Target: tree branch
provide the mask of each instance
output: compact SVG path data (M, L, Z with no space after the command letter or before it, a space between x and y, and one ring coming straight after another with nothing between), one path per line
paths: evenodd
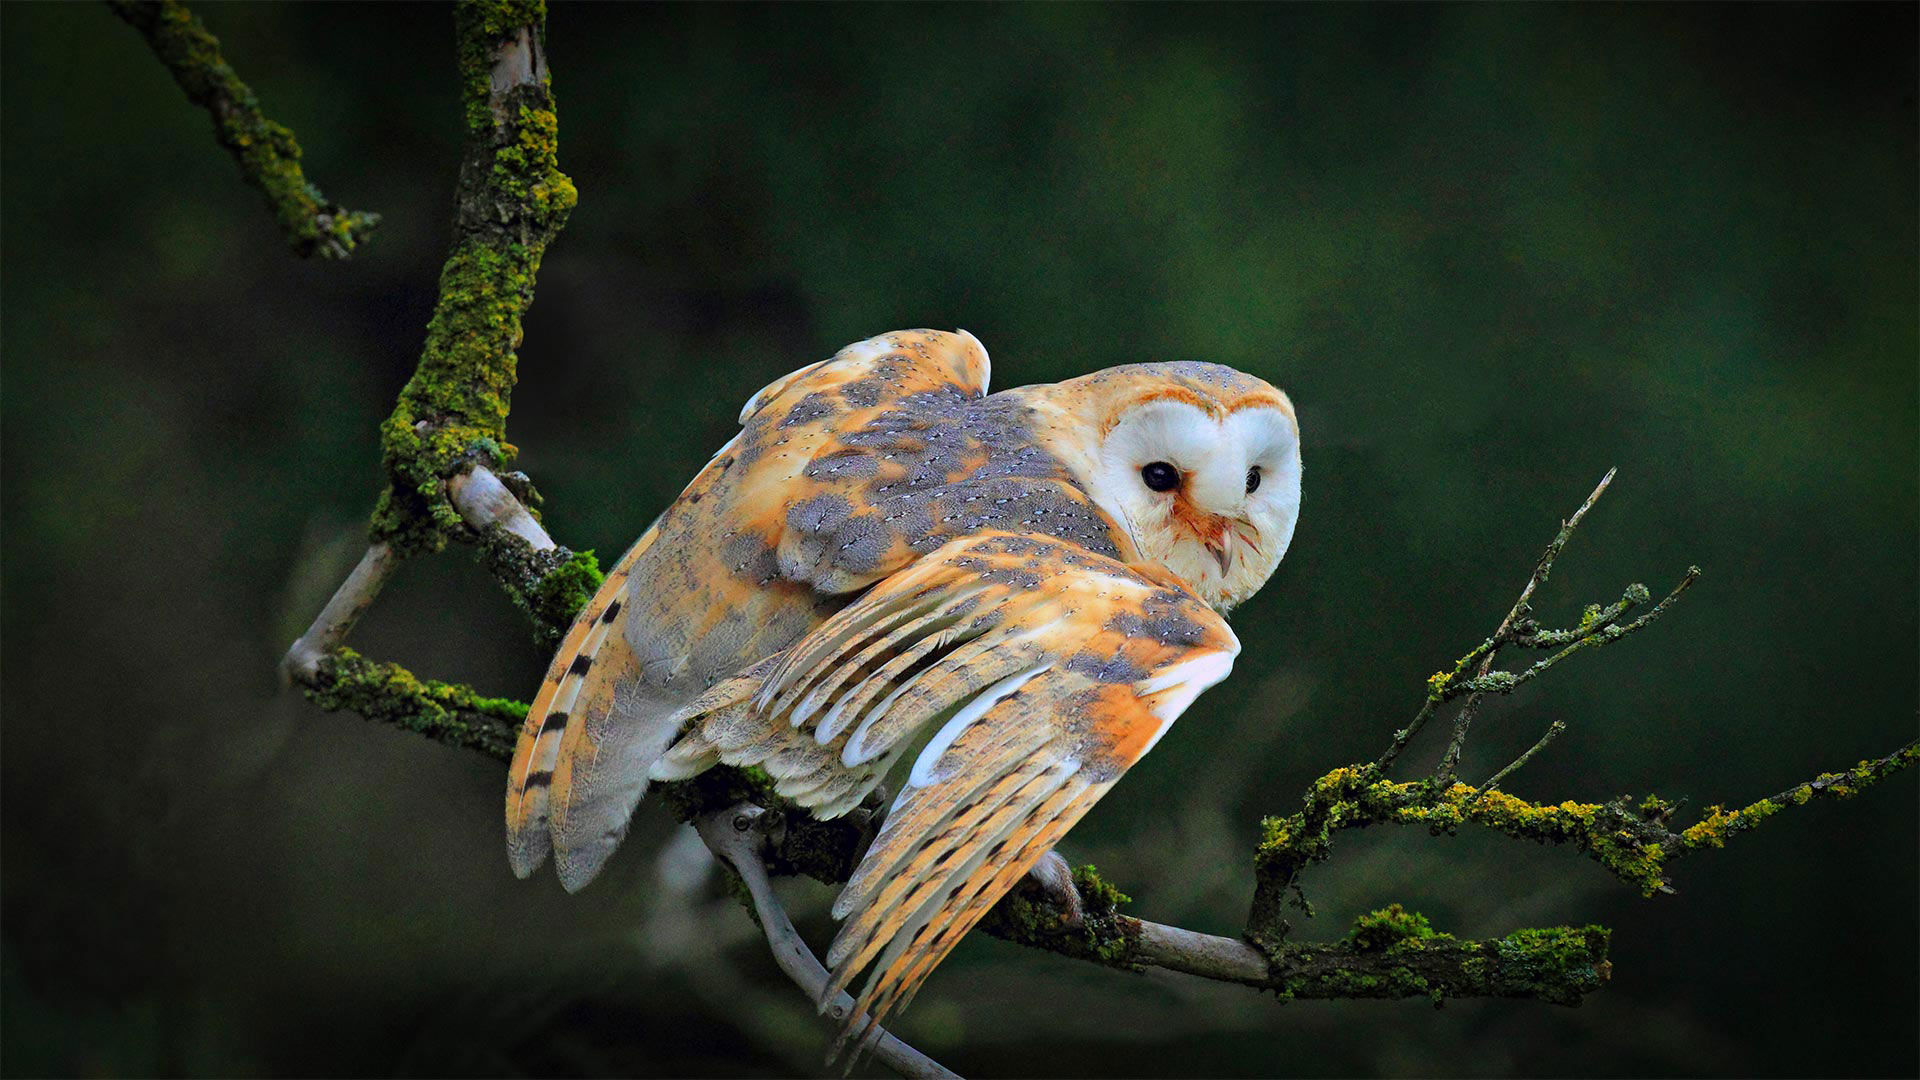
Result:
M490 572L533 625L536 644L546 650L556 647L577 614L597 591L604 580L592 551L574 552L554 542L520 496L536 502L539 497L524 474L514 473L503 479L484 466L475 466L470 472L452 477L447 484L448 497L470 531L456 535L477 545Z
M1378 761L1379 768L1387 769L1429 720L1438 706L1462 691L1456 687L1463 673L1477 661L1479 665L1476 677L1484 677L1489 673L1498 651L1509 640L1517 625L1531 614L1530 601L1536 589L1548 579L1554 562L1570 540L1579 523L1611 484L1618 469L1609 469L1581 506L1565 521L1538 561L1514 604L1490 637L1459 660L1451 672L1435 674L1428 680L1428 695L1412 723L1395 733L1393 741ZM1476 693L1462 709L1455 722L1455 737L1437 775L1448 776L1478 707L1479 697Z
M378 214L348 210L328 200L305 176L300 165L302 151L290 129L265 117L253 92L223 59L217 38L178 0L107 0L112 12L140 32L192 103L209 111L218 141L233 156L247 182L262 191L291 249L302 258L317 254L330 259L346 259L355 248L366 241L381 219Z
M528 705L519 701L485 696L467 686L420 679L400 665L373 661L342 645L323 655L312 675L301 680L309 700L327 711L351 710L372 721L390 724L450 745L473 749L502 762L510 759Z
M501 470L518 452L506 441L505 426L516 370L522 317L532 303L534 283L545 249L563 227L578 195L557 164L557 119L543 43L545 12L540 0L468 0L455 8L458 61L467 130L458 186L451 250L441 272L439 296L419 363L382 428L383 463L390 481L373 516L372 538L408 554L439 550L464 524L448 496L447 481L479 464Z
M341 646L359 619L370 607L398 565L398 559L389 545L377 543L370 546L354 569L338 588L306 632L290 647L281 664L282 682L310 683L317 674L324 655Z
M1433 930L1424 917L1393 906L1359 917L1343 941L1281 945L1268 953L1242 940L1200 933L1119 914L1115 908L1128 900L1084 866L1074 873L1083 908L1082 925L1074 926L1029 883L1006 897L981 927L994 936L1116 968L1137 971L1152 967L1273 992L1282 1000L1387 999L1422 997L1434 1000L1493 997L1533 999L1572 1007L1610 978L1609 933L1604 927L1528 929L1491 941L1463 941Z
M1733 812L1712 806L1700 822L1676 833L1666 826L1675 807L1654 795L1634 803L1625 796L1603 803L1563 802L1553 806L1530 802L1484 786L1479 789L1457 782L1443 788L1428 780L1395 783L1384 778L1377 764L1355 765L1331 771L1314 782L1300 812L1285 818L1267 817L1256 857L1257 890L1251 931L1255 939L1278 943L1286 934L1285 920L1279 918L1282 898L1290 892L1297 898L1301 871L1331 856L1333 832L1382 824L1423 825L1436 834L1452 833L1462 824L1478 825L1517 839L1572 845L1621 880L1649 896L1671 892L1666 864L1693 851L1723 846L1727 838L1750 829L1780 810L1825 798L1848 798L1920 760L1920 743L1910 743L1881 759L1863 762L1846 772L1829 773Z
M829 981L829 973L799 935L772 890L762 855L772 824L766 811L752 804L742 803L703 815L692 823L712 853L736 872L747 889L751 903L777 964L811 1001L820 1002ZM862 1047L903 1077L958 1079L958 1075L877 1026ZM850 995L842 991L821 1009L835 1023L844 1022L856 1005Z

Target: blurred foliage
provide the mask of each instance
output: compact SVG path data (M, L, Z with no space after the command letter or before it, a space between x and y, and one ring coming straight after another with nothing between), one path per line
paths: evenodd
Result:
M1312 776L1376 754L1435 672L1493 628L1554 526L1610 464L1622 470L1537 605L1547 621L1698 562L1709 574L1670 617L1631 643L1571 662L1484 715L1461 771L1475 783L1561 719L1568 732L1506 786L1522 797L1598 799L1633 790L1735 805L1911 738L1917 709L1916 11L1912 6L558 7L549 25L564 167L581 203L542 269L509 430L565 544L619 551L730 433L739 403L769 378L896 326L967 327L993 348L1000 384L1045 381L1125 361L1204 357L1283 385L1302 407L1306 513L1291 554L1263 595L1236 613L1243 663L1064 845L1113 876L1148 917L1229 933L1245 918L1258 817L1292 811ZM0 5L4 246L4 704L3 1067L7 1073L781 1075L818 1070L822 1031L663 813L645 810L609 875L577 898L506 873L495 764L276 694L274 662L356 556L379 481L377 428L418 356L445 247L461 127L448 12L435 6L209 5L202 13L270 114L297 132L314 182L385 223L348 266L298 262L140 37L93 5ZM1614 928L1614 982L1579 1011L1525 1003L1289 1005L1178 977L1130 977L980 939L963 945L900 1028L962 1073L992 1075L1914 1074L1920 1004L1913 778L1851 803L1813 808L1680 869L1677 896L1645 902L1575 855L1487 836L1368 831L1308 878L1321 914L1301 934L1336 938L1356 915L1399 901L1463 936L1589 920ZM354 641L365 653L502 696L528 696L546 657L467 553L410 564ZM790 884L804 931L825 933L821 888Z

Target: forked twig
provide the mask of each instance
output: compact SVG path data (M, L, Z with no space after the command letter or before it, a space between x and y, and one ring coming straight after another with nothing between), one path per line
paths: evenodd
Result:
M746 887L776 963L811 1001L820 1001L830 975L798 933L773 892L762 853L767 842L765 809L743 802L696 818L694 827L713 854L734 869ZM868 1038L865 1048L878 1060L906 1078L959 1078L955 1073L884 1030L876 1029ZM828 1005L825 1013L837 1023L844 1023L854 1010L853 997L841 991Z
M1608 488L1617 473L1617 468L1610 468L1577 510L1565 521L1538 561L1514 605L1496 629L1476 672L1475 680L1484 679L1489 675L1500 648L1510 641L1521 622L1531 617L1530 601L1537 588L1548 580L1552 567L1582 520ZM1453 736L1435 774L1437 780L1444 784L1452 777L1469 730L1483 699L1484 690L1474 690L1455 717Z

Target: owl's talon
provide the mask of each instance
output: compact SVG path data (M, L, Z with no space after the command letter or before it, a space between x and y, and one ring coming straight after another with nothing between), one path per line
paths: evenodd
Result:
M1029 869L1027 876L1035 882L1050 903L1062 912L1062 926L1074 928L1083 925L1084 917L1079 893L1073 880L1072 869L1065 859L1055 851L1050 850Z

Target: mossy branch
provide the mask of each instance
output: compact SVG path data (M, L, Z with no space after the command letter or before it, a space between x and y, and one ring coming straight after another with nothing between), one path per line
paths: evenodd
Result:
M403 555L439 550L462 522L446 491L447 481L477 465L500 470L517 454L504 433L522 334L521 319L533 301L535 278L546 248L561 230L577 199L576 189L557 164L557 117L544 48L545 8L538 0L466 0L454 10L466 137L457 192L451 251L442 269L438 299L419 363L382 430L383 462L389 481L372 519L372 540L390 543Z
M330 201L305 176L300 164L302 151L291 130L265 116L254 93L223 58L217 38L178 0L107 0L116 15L140 32L192 103L208 110L218 141L233 156L247 182L262 191L290 247L298 256L345 259L368 238L381 219L378 214L348 210Z
M473 749L503 762L511 756L527 704L509 699L484 696L466 686L421 679L399 665L371 660L341 646L321 657L317 670L303 687L307 698L328 711L350 710L374 721L390 724L449 745Z
M282 669L325 709L345 709L503 758L511 753L518 716L493 724L511 703L456 685L419 681L400 667L368 661L340 647L356 618L370 605L402 557L441 549L449 536L476 546L489 570L533 625L536 643L551 649L603 580L594 555L558 546L538 523L538 495L523 474L493 472L515 455L504 434L524 314L532 302L535 276L546 247L557 236L577 198L572 183L557 166L557 121L543 41L545 9L537 0L466 0L455 7L456 49L466 133L451 243L421 358L382 429L383 462L390 481L373 514L369 554L290 652Z
M1358 918L1345 939L1329 942L1281 944L1264 951L1242 940L1209 935L1139 919L1117 910L1129 898L1100 879L1091 866L1074 871L1083 914L1076 923L1029 881L1004 898L981 928L999 938L1124 970L1165 969L1273 992L1282 1000L1426 998L1437 1005L1449 999L1498 997L1531 999L1572 1007L1607 981L1609 932L1601 927L1524 929L1498 939L1472 942L1434 931L1423 916L1393 906Z
M451 535L475 545L487 569L533 626L535 643L545 651L556 647L581 609L589 602L604 580L593 551L575 552L554 542L536 517L542 498L523 473L498 476L485 466L477 466L447 481L448 497L465 525Z
M1301 811L1288 817L1269 817L1262 822L1263 838L1256 852L1256 894L1248 928L1252 939L1271 949L1285 939L1289 926L1281 914L1285 902L1312 914L1300 892L1299 879L1304 869L1331 856L1334 832L1376 825L1419 825L1440 836L1470 824L1541 844L1571 845L1620 880L1648 896L1672 892L1667 864L1694 851L1721 847L1732 836L1751 829L1778 811L1819 799L1848 798L1920 760L1920 744L1911 743L1884 758L1862 762L1846 772L1830 773L1734 811L1712 806L1698 823L1676 831L1668 826L1674 806L1654 795L1637 801L1625 796L1601 803L1567 801L1548 805L1457 782L1443 788L1428 779L1396 783L1384 778L1376 764L1348 766L1323 775L1310 788Z

